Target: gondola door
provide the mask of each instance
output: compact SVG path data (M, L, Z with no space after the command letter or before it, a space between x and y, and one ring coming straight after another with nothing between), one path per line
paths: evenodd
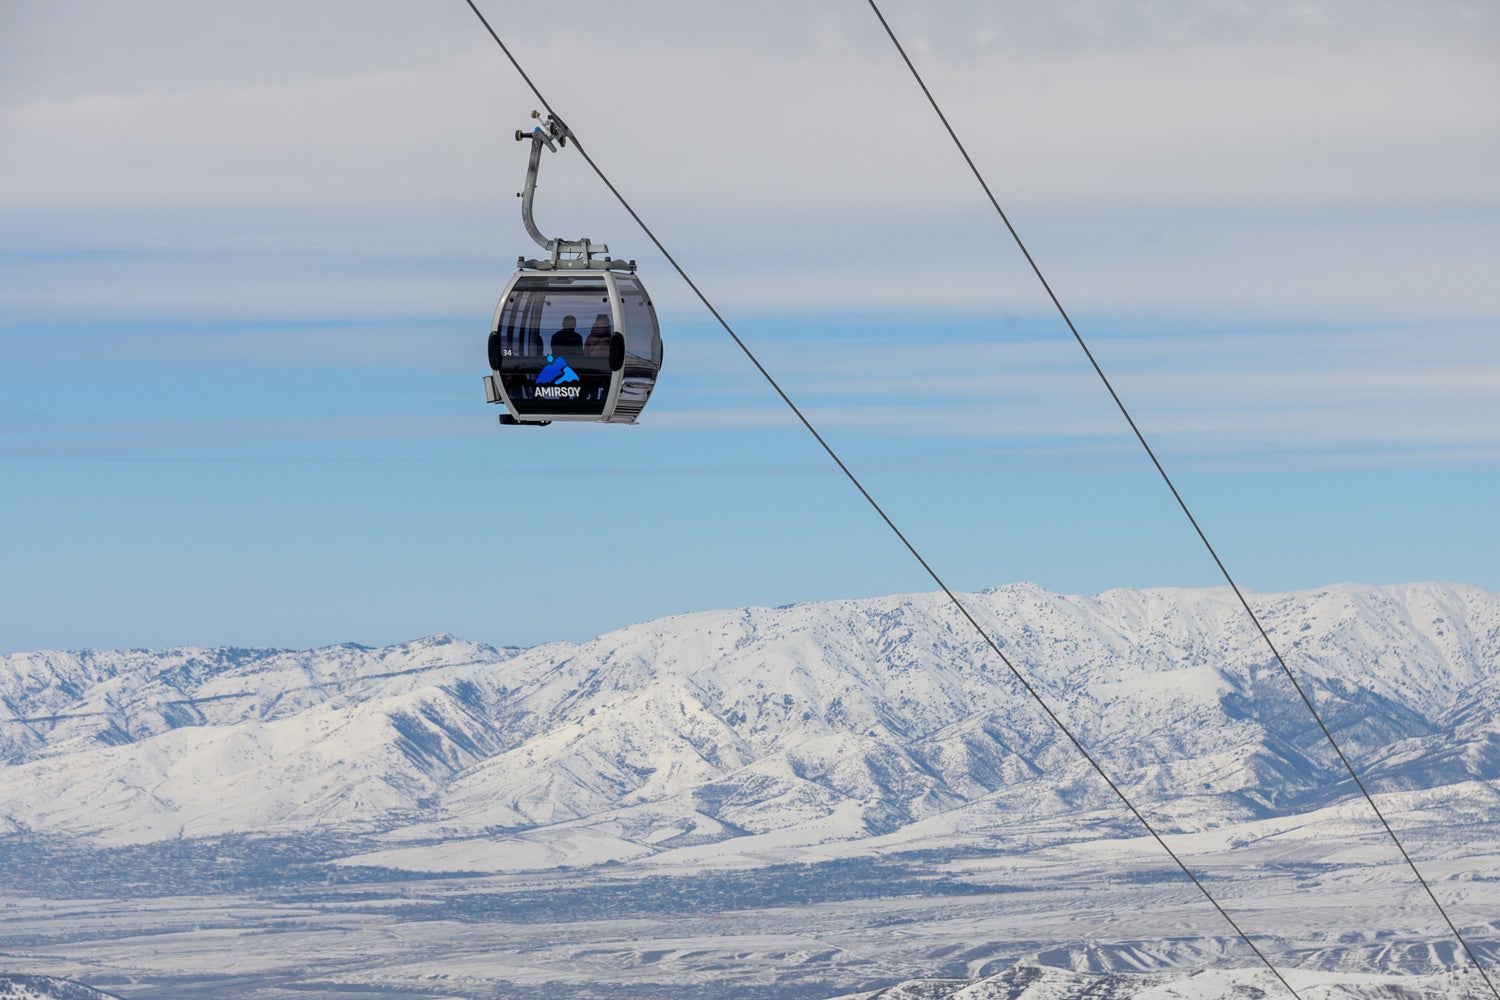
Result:
M617 376L610 366L610 337L615 323L609 287L603 274L527 274L518 274L497 308L490 344L491 366L498 374L508 408L518 420L608 420L615 401Z

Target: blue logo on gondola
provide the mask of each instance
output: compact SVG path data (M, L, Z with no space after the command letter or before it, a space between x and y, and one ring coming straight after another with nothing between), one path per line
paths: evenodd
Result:
M581 381L579 377L561 356L547 355L548 363L537 376L535 384L539 386L548 385L559 385L564 383Z

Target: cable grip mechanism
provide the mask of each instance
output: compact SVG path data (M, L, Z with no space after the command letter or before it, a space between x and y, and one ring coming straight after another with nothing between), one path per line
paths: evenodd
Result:
M518 265L524 268L546 270L567 269L634 270L634 262L616 261L609 257L607 245L594 242L586 237L575 240L546 237L536 225L533 215L534 200L543 147L555 152L567 146L572 133L556 115L547 113L543 124L535 126L531 131L516 130L515 139L519 142L530 140L532 144L524 187L519 196L522 200L522 219L527 232L536 243L550 255L545 259L519 258ZM530 113L533 119L542 119L542 113L534 110Z

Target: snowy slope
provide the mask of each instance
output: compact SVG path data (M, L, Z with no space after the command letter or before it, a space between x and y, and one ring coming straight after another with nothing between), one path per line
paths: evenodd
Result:
M114 996L73 981L50 977L0 973L0 1000L119 1000Z
M845 996L835 1000L1251 1000L1287 994L1267 969L1213 969L1147 974L1137 972L1106 974L1079 972L1027 963L979 980L914 980L875 991ZM1412 976L1339 976L1294 970L1286 973L1302 998L1316 1000L1451 1000L1463 983L1456 975Z
M17 654L0 658L0 830L34 830L123 843L241 831L381 831L393 842L382 863L504 869L651 856L712 861L718 845L812 843L877 837L910 845L964 835L1072 838L1080 828L1135 834L1115 801L941 594L695 613L629 627L584 643L504 650L441 636L380 650L346 646L301 652L229 649ZM1118 590L1081 598L1019 584L965 596L966 603L1045 698L1165 831L1193 832L1307 812L1345 800L1352 791L1314 725L1231 594L1223 590ZM1267 627L1371 786L1402 806L1493 822L1500 759L1500 597L1468 586L1421 584L1381 588L1351 585L1251 598Z

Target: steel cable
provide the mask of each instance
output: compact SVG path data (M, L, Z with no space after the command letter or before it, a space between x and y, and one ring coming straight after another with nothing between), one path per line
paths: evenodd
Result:
M576 135L572 135L572 144L602 182L762 376L870 506L1030 696L1170 858L1289 993L1300 1000L1300 995L1183 861L1013 663L863 485L735 331L590 156ZM465 1L547 112L561 119L473 1Z
M1311 699L1289 667L1151 447L1004 211L980 171L874 0L866 0L916 81L976 179L1071 333L1199 538L1288 679L1410 869L1448 926L1492 994L1500 1000L1499 990L1409 854L1326 724Z

